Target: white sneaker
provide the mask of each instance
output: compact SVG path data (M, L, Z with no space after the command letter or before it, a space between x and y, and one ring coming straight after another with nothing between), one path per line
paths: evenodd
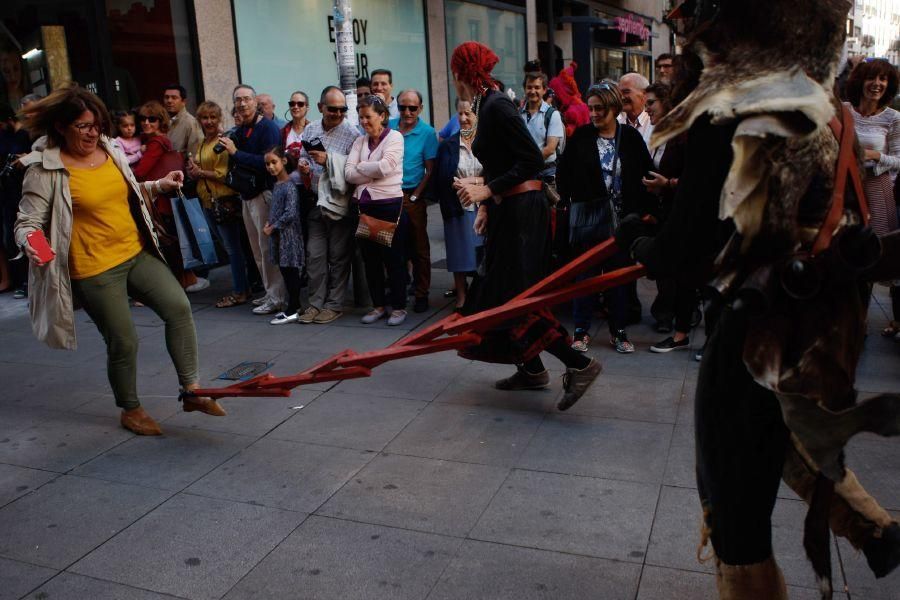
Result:
M198 277L197 282L191 285L186 287L185 290L188 293L195 293L201 291L210 287L210 283L208 279L204 278Z
M397 326L401 324L406 320L407 316L407 312L404 310L395 310L391 312L391 313L387 323L390 326Z
M366 324L370 324L374 323L386 315L386 311L382 308L383 309L374 309L365 315L361 319L361 323Z
M272 301L268 301L253 309L252 310L253 313L259 315L265 315L274 313L278 312L282 307Z
M292 323L296 323L300 316L296 313L289 315L283 312L279 312L270 322L270 324L275 325L279 325Z

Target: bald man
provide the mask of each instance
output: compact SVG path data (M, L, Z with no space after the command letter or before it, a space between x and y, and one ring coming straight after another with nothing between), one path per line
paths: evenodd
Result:
M649 116L645 110L646 96L645 92L650 83L645 77L637 73L628 73L621 77L618 85L623 98L623 111L618 118L619 123L626 124L636 128L641 134L648 147L653 128Z

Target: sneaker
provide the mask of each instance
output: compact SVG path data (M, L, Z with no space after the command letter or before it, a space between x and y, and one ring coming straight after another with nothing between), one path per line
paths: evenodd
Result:
M279 325L292 323L296 323L299 318L299 313L294 313L289 315L284 312L279 312L270 322L270 324L275 325Z
M361 318L361 323L366 324L370 324L374 323L386 315L385 309L378 309L376 308L371 311L365 315Z
M387 323L390 326L397 326L401 324L406 320L407 316L407 312L404 310L393 310L391 313Z
M549 375L546 369L540 373L534 374L529 373L521 367L517 367L517 372L508 378L502 379L495 382L495 388L508 391L521 390L532 390L543 389L547 387L549 383Z
M416 297L415 300L413 310L417 313L421 313L427 311L429 307L428 297Z
M252 313L259 315L265 315L275 313L280 311L281 307L277 304L271 301L268 301L252 309Z
M14 291L12 298L17 299L23 299L27 297L27 292L25 288L19 288Z
M688 348L690 344L689 338L684 338L683 340L676 342L673 337L670 336L664 340L655 344L650 347L650 351L654 353L666 353L675 350Z
M592 359L587 366L580 370L572 368L567 368L566 372L563 376L563 382L564 394L557 405L558 410L563 411L567 410L573 406L580 398L589 386L602 371L602 367L598 360Z
M702 361L705 349L705 346L697 350L694 356L694 358L696 362L700 362Z
M326 324L336 320L341 317L342 313L341 312L326 308L319 312L314 318L312 322L316 324Z
M309 324L313 322L320 312L316 307L310 306L303 313L298 316L298 322L302 324Z
M195 293L206 289L210 287L210 283L208 279L200 277L198 277L196 282L191 285L186 287L185 290L188 293Z
M635 349L632 343L628 341L627 335L625 330L619 330L616 334L610 341L610 344L614 347L617 352L625 354L628 353L633 353Z
M250 302L255 306L259 306L267 302L268 300L268 296L262 296L262 297L254 299Z
M588 350L591 339L587 332L581 329L576 329L571 346L572 349L583 353Z

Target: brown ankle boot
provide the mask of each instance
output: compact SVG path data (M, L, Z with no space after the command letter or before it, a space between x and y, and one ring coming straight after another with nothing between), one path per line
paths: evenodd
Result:
M152 436L161 435L162 431L159 425L141 406L128 410L123 410L120 418L120 422L123 427L139 435L145 435Z
M214 399L206 397L198 397L187 395L182 395L183 411L188 412L199 411L212 416L226 416L226 412L222 406L217 403Z
M717 560L716 582L720 600L788 600L786 587L782 572L772 556L762 562L748 565L729 565Z

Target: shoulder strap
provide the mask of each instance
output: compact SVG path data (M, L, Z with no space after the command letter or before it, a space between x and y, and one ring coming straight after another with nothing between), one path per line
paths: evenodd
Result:
M832 132L839 141L839 153L835 173L835 179L831 206L822 224L812 249L812 255L819 254L830 246L831 240L835 229L840 221L843 211L848 175L853 186L854 192L857 198L863 223L867 224L869 220L869 211L858 167L857 158L854 150L855 132L853 125L853 118L846 105L842 105L841 117L834 116L829 123Z
M551 122L552 116L557 110L551 105L546 112L544 116L545 136L545 144L549 133L549 127Z

